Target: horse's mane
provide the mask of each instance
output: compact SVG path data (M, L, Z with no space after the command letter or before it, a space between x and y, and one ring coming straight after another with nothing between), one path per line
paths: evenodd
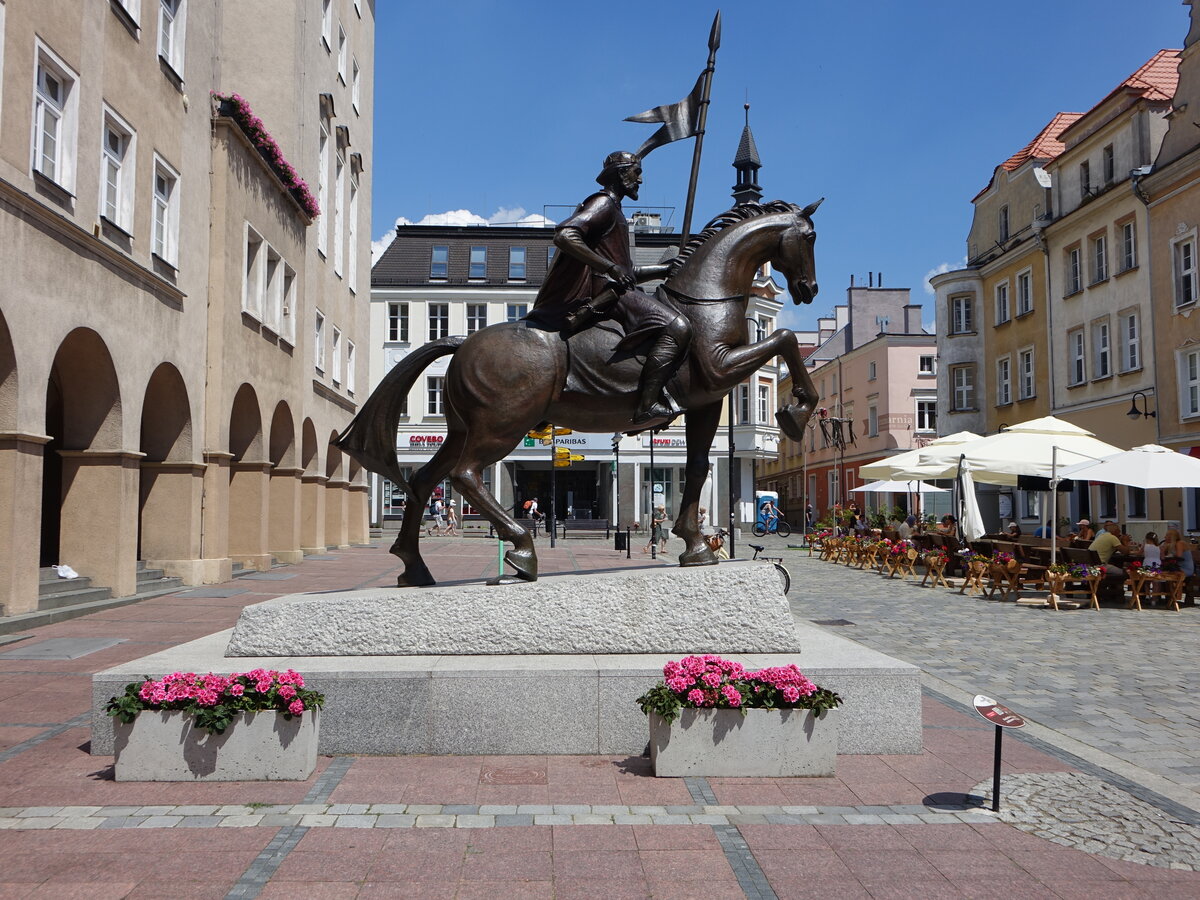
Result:
M802 207L783 200L774 200L763 203L746 203L740 204L713 218L701 231L690 238L675 257L669 262L670 268L668 276L675 274L684 263L701 245L733 224L764 215L782 213L802 213Z

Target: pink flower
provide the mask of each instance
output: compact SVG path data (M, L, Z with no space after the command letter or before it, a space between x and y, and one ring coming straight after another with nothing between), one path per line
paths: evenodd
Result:
M297 699L291 702L288 707L289 712L294 715L298 715L302 713L305 708L304 704L301 700Z
M243 696L245 689L241 683L235 683L229 687L229 693L234 696Z
M204 689L198 692L195 699L199 705L206 706L215 706L218 700L218 695L215 691Z
M800 696L800 691L793 685L784 685L781 692L784 698L787 702L792 703L796 702Z
M732 685L726 684L721 689L722 694L731 707L740 707L742 700L740 692Z
M687 701L692 704L698 706L703 704L705 699L705 695L703 691L697 688L689 691L686 696Z
M296 696L296 688L289 684L285 684L280 687L278 691L279 696L286 700L290 700Z
M704 685L714 688L721 684L721 674L710 671L704 673L700 679Z

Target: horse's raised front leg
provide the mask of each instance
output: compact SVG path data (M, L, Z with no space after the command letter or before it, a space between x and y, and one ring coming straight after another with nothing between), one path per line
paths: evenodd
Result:
M679 557L681 566L712 565L717 564L717 558L705 542L698 526L698 505L702 489L709 473L709 451L719 423L722 403L718 401L707 406L688 410L686 417L686 429L687 451L686 475L680 510L672 531L685 542L685 548Z
M792 440L799 442L803 439L805 427L819 400L819 396L807 372L796 335L788 329L778 329L762 341L729 349L719 355L717 376L728 386L740 383L750 376L775 356L781 356L789 369L793 383L792 392L795 402L788 403L777 411L776 419L783 433Z

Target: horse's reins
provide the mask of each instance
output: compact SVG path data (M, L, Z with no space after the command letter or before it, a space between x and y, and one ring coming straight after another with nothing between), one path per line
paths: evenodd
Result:
M695 305L713 303L724 303L738 301L743 301L748 299L748 295L746 294L715 298L695 298L685 294L669 286L665 282L659 287L677 301L687 304Z

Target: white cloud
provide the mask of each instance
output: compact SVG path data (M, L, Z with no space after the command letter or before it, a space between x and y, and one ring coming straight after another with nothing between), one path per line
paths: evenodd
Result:
M379 259L395 237L395 228L399 226L420 225L471 226L506 225L514 225L528 227L538 227L553 226L555 222L540 214L528 213L521 206L511 208L501 207L487 219L467 209L450 210L445 212L427 215L415 222L405 217L398 217L390 230L372 242L372 266Z
M963 259L957 262L944 262L926 273L923 284L926 293L931 296L935 295L935 291L929 282L932 278L944 273L965 267L966 263L966 259L964 255Z

